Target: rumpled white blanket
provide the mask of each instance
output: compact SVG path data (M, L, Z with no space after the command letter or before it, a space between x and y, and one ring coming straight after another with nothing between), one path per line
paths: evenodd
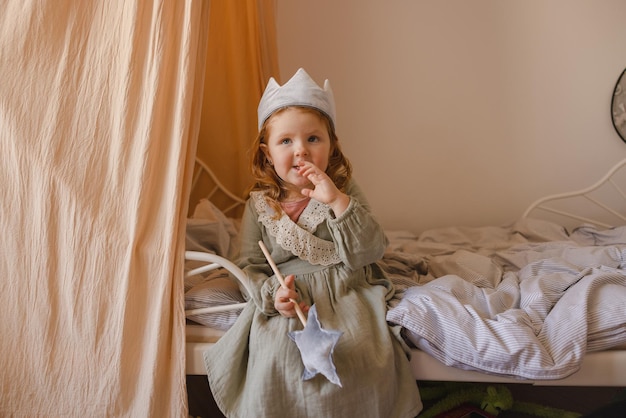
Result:
M449 228L429 231L418 238L399 232L391 235L392 245L382 264L391 272L388 260L411 259L414 266L419 259L422 263L422 273L414 276L416 287L407 282L397 265L391 275L400 290L387 316L388 321L403 326L410 341L447 365L501 375L532 379L560 379L577 371L586 352L609 348L626 343L626 226L602 232L587 226L579 229L570 234L554 224L528 219L509 227L495 228Z

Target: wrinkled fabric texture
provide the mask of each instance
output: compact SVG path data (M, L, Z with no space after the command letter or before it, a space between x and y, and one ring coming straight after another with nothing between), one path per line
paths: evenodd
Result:
M201 87L208 7L203 1L154 0L137 2L100 0L81 2L63 0L26 2L19 0L0 1L0 233L3 239L0 272L0 416L127 417L186 417L183 284L184 223L198 126L199 106L191 92Z
M427 231L418 238L398 231L393 235L388 252L380 264L389 274L398 289L387 316L390 322L404 327L407 338L417 347L431 354L445 364L459 368L527 379L559 379L569 376L580 368L584 356L587 352L608 349L626 343L626 226L602 231L590 226L582 226L570 234L556 224L532 219L523 219L509 227L444 228ZM406 281L410 276L415 282Z
M228 417L308 417L312 416L335 417L358 416L415 417L421 409L421 400L408 363L408 349L399 336L399 328L389 326L385 319L388 301L393 295L393 286L375 263L383 254L387 241L380 226L371 216L368 205L356 185L352 184L348 191L351 196L351 202L346 212L336 218L329 213L327 218L315 228L315 236L334 243L341 262L330 266L313 265L281 247L259 219L253 199L248 202L241 225L242 249L238 262L255 285L250 289L244 289L250 301L232 328L204 355L210 387L220 408ZM343 333L334 348L333 358L342 387L336 386L320 373L308 380L302 380L304 370L299 349L288 334L303 328L298 318L283 318L274 308L273 297L279 284L258 245L258 240L263 240L283 275L295 274L298 292L303 301L310 305L315 303L321 327Z

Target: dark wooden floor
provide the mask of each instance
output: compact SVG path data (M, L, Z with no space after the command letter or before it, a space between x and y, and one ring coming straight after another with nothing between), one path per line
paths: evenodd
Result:
M510 389L515 400L519 402L529 402L578 413L590 418L626 418L626 389L611 387L553 387L535 386L524 384L505 385ZM187 381L189 405L189 415L193 417L212 418L223 418L211 395L206 376L187 376ZM508 411L500 414L499 418L526 418L530 415ZM602 407L609 408L603 412ZM423 382L425 386L429 382Z

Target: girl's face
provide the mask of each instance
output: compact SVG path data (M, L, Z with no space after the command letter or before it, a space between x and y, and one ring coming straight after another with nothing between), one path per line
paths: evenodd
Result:
M310 162L323 171L327 170L331 148L331 143L326 123L318 114L309 110L294 107L285 109L271 116L267 123L266 144L260 144L268 159L273 165L277 174L286 184L289 189L287 199L299 197L301 188L311 187L309 180L298 173L298 169L302 166L302 162Z

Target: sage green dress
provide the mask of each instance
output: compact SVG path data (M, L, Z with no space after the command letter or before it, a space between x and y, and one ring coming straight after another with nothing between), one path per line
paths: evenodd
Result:
M399 328L389 326L385 319L388 301L393 295L393 286L376 263L383 255L387 240L381 227L371 215L369 207L357 185L353 181L346 189L351 198L348 209L337 218L327 205L311 200L295 224L285 213L278 220L260 192L253 192L247 203L241 226L242 248L237 264L246 272L254 287L247 290L249 303L233 326L204 356L210 386L217 404L227 417L325 417L415 417L422 408L419 392L408 363L409 351L399 335ZM308 380L303 380L304 368L299 349L287 333L304 328L299 319L282 317L274 308L274 293L280 285L258 245L260 239L265 243L283 276L294 274L300 298L309 305L315 304L322 329L343 332L334 349L333 359L342 387L332 383L320 373Z

